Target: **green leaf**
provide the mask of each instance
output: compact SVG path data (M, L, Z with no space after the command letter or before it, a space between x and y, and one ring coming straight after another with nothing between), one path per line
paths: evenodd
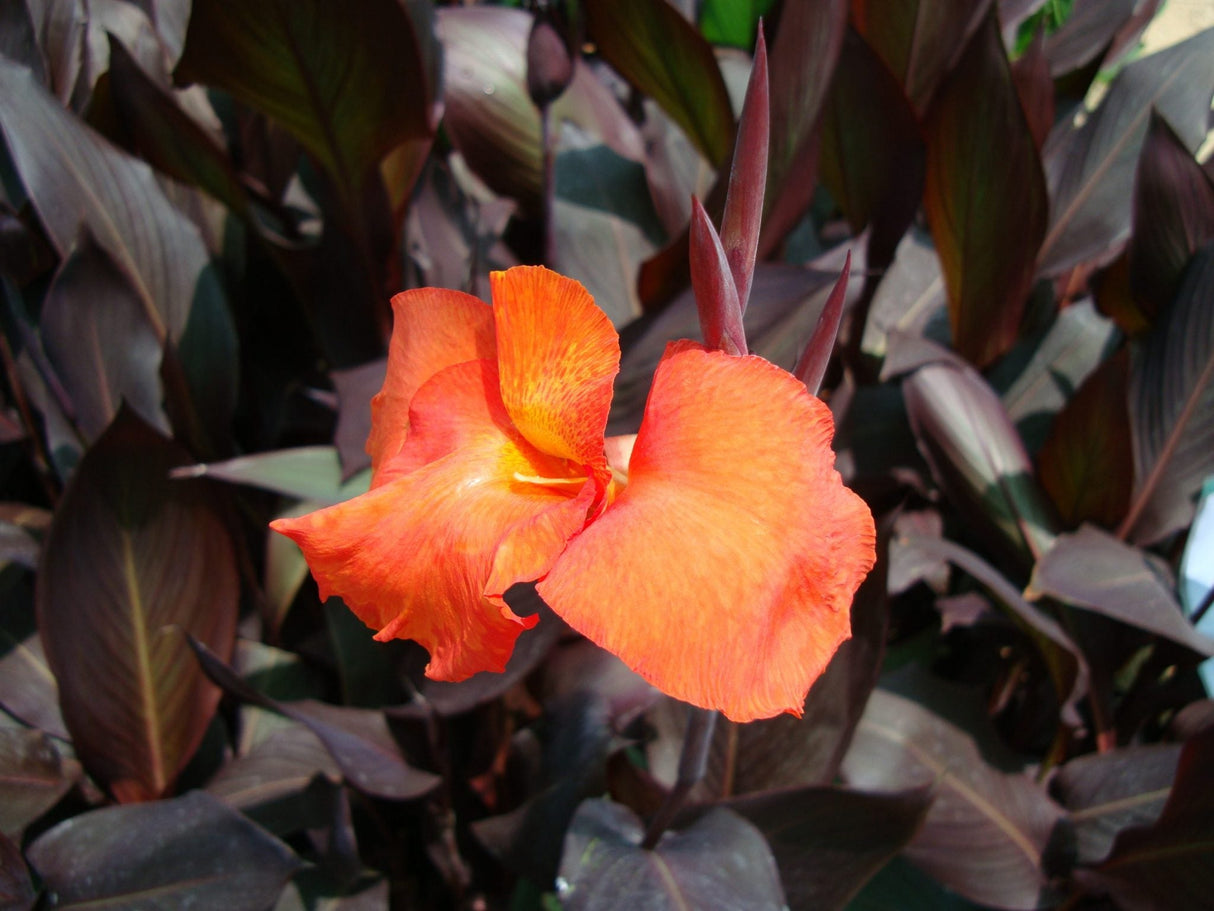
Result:
M170 481L169 470L187 459L186 454L124 408L84 457L60 504L46 542L36 586L39 628L50 666L58 679L63 714L75 748L88 771L124 802L163 797L201 741L220 696L191 660L183 631L191 633L225 656L232 650L239 599L235 558L228 532L211 495L202 483Z
M340 503L368 490L370 474L366 469L343 483L341 466L337 450L334 446L307 446L243 456L222 462L200 464L174 469L173 476L179 478L207 477L231 483L248 485L323 505Z
M699 18L700 30L709 43L715 45L726 45L746 50L753 48L760 18L769 14L776 0L706 0L700 5Z

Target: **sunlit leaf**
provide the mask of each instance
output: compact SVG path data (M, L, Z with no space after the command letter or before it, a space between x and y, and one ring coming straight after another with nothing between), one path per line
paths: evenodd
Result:
M1130 64L1117 76L1099 107L1078 126L1066 120L1055 127L1042 151L1051 204L1049 228L1039 253L1039 268L1043 274L1055 275L1079 263L1100 257L1125 238L1130 230L1134 172L1153 108L1159 112L1191 151L1205 138L1214 80L1214 29L1209 29L1183 42Z
M207 477L231 483L248 485L293 497L326 504L340 503L367 490L369 473L365 472L343 482L340 462L336 448L331 446L306 446L239 457L222 462L193 465L176 469L173 474L179 478Z
M43 731L29 730L0 730L0 834L19 839L26 827L56 803L71 788L81 775L80 765L72 759L63 759L52 740Z
M715 45L727 45L748 50L753 46L759 19L768 14L776 0L707 0L700 5L699 21L700 29L709 43Z
M162 906L244 909L262 908L270 905L301 862L287 846L204 792L194 791L181 797L141 805L109 807L89 812L63 822L38 838L27 852L57 908L146 907L150 895Z
M126 802L164 796L201 741L220 696L191 661L183 630L225 655L233 648L239 588L232 544L212 494L200 483L170 481L169 470L187 459L186 453L124 409L88 452L58 507L44 550L36 592L39 628L49 663L58 681L63 714L77 753L90 773Z
M762 835L752 824L726 809L715 808L682 831L668 832L651 852L640 847L643 831L640 821L629 809L602 799L583 802L567 834L557 889L563 906L571 911L601 911L629 907L654 909L714 908L723 911L777 911L786 905L774 859Z

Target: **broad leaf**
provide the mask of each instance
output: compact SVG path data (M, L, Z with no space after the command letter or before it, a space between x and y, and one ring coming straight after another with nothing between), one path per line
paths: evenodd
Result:
M57 908L150 907L153 895L159 907L201 907L256 910L270 905L301 861L284 844L204 792L194 791L181 797L140 805L102 808L69 819L39 837L28 849L29 860L41 876Z
M37 895L26 864L19 846L5 835L0 832L0 906L7 911L30 911L34 906Z
M789 907L825 911L843 908L870 878L910 841L923 821L933 799L930 787L886 794L873 794L837 788L819 787L759 794L730 801L725 805L754 823L767 839L779 867Z
M26 827L61 799L80 777L81 770L77 762L62 757L52 740L44 732L33 730L0 730L0 834L19 839Z
M1178 744L1154 744L1117 749L1110 752L1082 756L1068 762L1057 771L1050 783L1051 794L1069 811L1076 836L1079 863L1098 863L1107 857L1118 832L1130 826L1151 825L1159 816L1172 787L1181 748Z
M1208 657L1214 655L1214 641L1196 632L1183 614L1172 586L1161 579L1159 571L1143 551L1122 542L1107 533L1086 525L1077 532L1060 536L1035 567L1029 589L1030 597L1050 596L1166 638Z
M222 462L193 465L176 469L172 474L178 478L207 477L231 483L249 485L288 496L329 505L341 502L366 491L370 474L364 471L344 482L337 450L330 446L307 446L243 456Z
M287 128L330 174L347 203L353 203L384 154L405 140L431 133L435 77L431 70L428 23L416 21L407 5L388 0L368 0L347 8L317 0L282 3L231 4L218 0L194 0L185 47L174 77L183 82L201 82L227 91L248 106L267 114Z
M748 50L753 46L759 20L770 12L776 0L707 0L700 5L699 20L700 29L709 43L715 45L727 45Z
M854 788L889 790L935 785L934 798L923 825L906 850L906 856L950 888L975 901L1009 909L1037 909L1049 894L1043 856L1063 812L1028 775L1003 773L986 764L967 733L909 701L877 689L869 703L843 767L844 776Z
M386 373L386 359L377 359L360 366L332 371L331 376L337 396L338 408L337 426L334 433L334 442L341 465L343 483L350 481L355 474L370 467L370 457L365 450L371 427L370 399L382 388Z
M1039 271L1052 276L1083 262L1098 258L1126 238L1130 228L1134 173L1153 108L1160 112L1191 152L1204 140L1214 83L1214 29L1209 29L1184 42L1130 64L1116 78L1099 107L1078 126L1066 120L1055 127L1042 151L1051 204L1050 224L1039 255Z
M1075 0L1063 25L1044 40L1044 53L1049 63L1050 74L1055 77L1074 72L1098 61L1110 47L1116 33L1128 20L1137 4L1134 0Z
M1208 419L1214 411L1214 306L1214 242L1209 242L1191 259L1182 285L1171 307L1136 349L1131 370L1129 401L1135 472L1135 486L1131 508L1118 533L1148 544L1190 523L1194 512L1194 500L1205 478L1214 472L1214 422Z
M1151 317L1157 316L1175 296L1185 267L1192 254L1214 236L1214 184L1176 134L1158 114L1153 114L1139 161L1135 183L1133 222L1134 232L1128 248L1131 290L1135 300Z
M55 678L48 665L39 636L34 632L23 639L13 638L9 629L0 629L0 698L0 707L25 723L65 740L70 739L59 708L58 690Z
M683 129L712 166L720 166L729 153L734 131L733 114L725 84L709 44L670 3L647 0L587 0L583 4L588 34L605 60L635 87L655 100Z
M763 836L752 824L726 809L715 808L680 832L667 832L652 851L640 847L643 831L640 821L629 809L602 799L585 801L575 815L566 838L557 890L563 906L571 911L607 911L620 908L677 909L710 907L722 911L777 911L786 905L775 863Z
M947 289L954 348L979 367L988 365L1011 347L1018 334L1026 298L1033 279L1037 251L1045 232L1048 210L1045 181L1035 142L1027 124L1013 81L995 16L991 12L937 92L924 121L927 149L924 206L941 261Z
M58 680L63 715L77 752L87 769L122 801L150 800L165 795L201 741L220 696L191 661L184 633L193 635L224 656L232 649L239 598L235 559L229 535L214 498L203 483L170 481L169 471L188 457L124 408L88 452L59 505L44 549L36 593L39 628L49 662Z

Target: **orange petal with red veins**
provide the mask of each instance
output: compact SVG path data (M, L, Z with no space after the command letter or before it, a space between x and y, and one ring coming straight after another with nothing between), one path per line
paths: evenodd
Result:
M742 722L801 710L809 688L850 633L851 596L874 563L875 532L865 502L842 485L830 446L834 426L828 408L791 375L758 357L732 357L688 341L670 345L658 369L630 463L628 486L596 522L573 540L538 587L540 595L565 620L668 694Z
M398 471L385 472L384 468L400 450L409 432L409 407L415 393L425 381L443 368L470 360L495 357L495 341L492 309L479 299L461 292L442 289L424 288L403 292L393 297L394 325L389 351L387 372L383 389L371 400L372 427L366 446L373 468L372 486L376 487L390 480Z
M519 267L491 274L502 399L515 426L539 450L589 468L603 491L611 478L603 451L604 435L612 393L612 383L619 368L620 348L616 331L582 284L542 267Z
M516 477L551 474L552 462L512 431L500 399L496 398L497 376L490 361L471 361L445 369L414 396L414 426L400 456L405 457L413 447L440 449L434 438L459 445L453 451L347 502L299 518L277 520L271 526L299 543L324 598L337 594L382 639L413 638L431 652L427 675L440 680L460 680L482 670L502 671L518 634L537 620L517 617L488 585L489 579L516 581L534 578L548 566L569 537L583 525L594 486L563 490L518 481Z

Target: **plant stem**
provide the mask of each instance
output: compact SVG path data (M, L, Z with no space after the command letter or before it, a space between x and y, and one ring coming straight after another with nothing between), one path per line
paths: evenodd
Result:
M703 778L706 768L708 753L718 715L715 711L690 707L676 783L651 821L641 845L645 850L652 850L675 817L693 788Z

